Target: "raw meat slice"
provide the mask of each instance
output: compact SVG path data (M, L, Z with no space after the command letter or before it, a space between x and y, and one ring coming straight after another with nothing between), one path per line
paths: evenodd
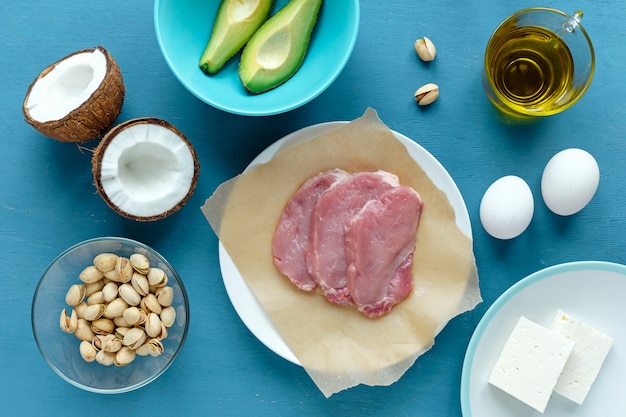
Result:
M397 176L384 171L362 172L356 174L350 179L339 183L334 187L321 194L313 211L310 241L307 251L307 264L309 272L314 278L329 301L338 304L347 305L353 304L349 291L346 285L346 276L347 266L345 250L345 232L347 221L360 211L368 201L377 199L386 191L400 185Z
M393 306L407 297L412 289L413 279L411 272L417 229L423 205L421 198L411 187L399 186L386 192L377 200L371 200L364 205L360 212L348 220L348 225L345 235L345 249L347 265L347 289L358 310L371 317L379 316L389 311Z
M321 194L339 182L349 179L352 175L340 169L336 169L321 173L306 181L290 199L287 203L280 217L272 242L273 261L275 266L282 274L286 275L295 286L302 290L311 291L316 288L317 283L307 270L305 251L309 244L310 227L313 209Z

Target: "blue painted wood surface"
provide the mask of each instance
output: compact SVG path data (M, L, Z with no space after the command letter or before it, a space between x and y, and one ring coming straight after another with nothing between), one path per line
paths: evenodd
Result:
M154 33L152 2L28 0L20 2L4 1L0 6L0 61L2 89L0 103L0 311L3 323L0 347L0 415L140 415L405 416L458 417L460 413L459 388L464 354L473 330L489 305L507 288L525 276L547 266L575 260L602 260L625 263L626 231L626 145L626 41L626 0L571 3L557 0L545 4L569 12L579 8L585 12L583 23L594 43L597 61L595 78L585 97L571 110L523 127L503 121L484 96L480 76L484 47L493 28L510 12L538 4L528 1L362 1L360 32L354 52L343 73L323 95L301 108L278 116L255 118L227 114L201 103L178 83L161 56ZM368 107L376 109L385 123L424 146L447 168L465 198L474 231L474 246L484 300L475 310L453 319L437 338L435 346L390 387L356 387L325 399L302 369L282 359L259 342L241 322L228 299L220 275L216 238L199 208L220 183L240 173L255 156L274 141L299 128L326 121L353 120ZM84 392L63 381L48 367L36 347L30 324L30 307L35 286L49 262L64 249L86 238L116 234L143 241L169 258L183 278L191 299L191 323L186 346L172 367L154 383L131 393L109 396ZM28 85L44 67L75 50L103 44L115 57L122 69L128 92L120 120L152 115L172 122L190 138L196 148L203 169L195 195L180 212L161 222L144 224L126 220L112 212L96 194L90 171L91 152L43 137L24 122L21 107ZM573 217L561 218L551 213L542 202L539 189L542 169L553 154L568 147L580 147L594 154L601 168L600 188L589 206ZM485 234L477 214L483 192L495 179L508 174L520 175L535 193L535 215L527 232L512 241L498 241ZM428 108L418 108L412 98L416 87L434 81L442 88L439 100ZM437 59L428 66L418 60L412 46L416 38L427 35L438 45Z

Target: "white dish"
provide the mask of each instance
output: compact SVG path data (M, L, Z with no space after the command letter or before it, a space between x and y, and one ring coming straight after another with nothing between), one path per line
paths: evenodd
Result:
M249 330L266 346L280 356L295 364L299 364L297 359L281 337L260 303L255 297L243 279L221 243L219 243L219 256L221 272L227 293L236 311ZM407 137L396 132L392 132L406 146L410 154L428 175L435 185L441 189L446 195L455 212L457 225L462 232L471 238L472 234L469 216L465 203L456 185L446 170L430 153ZM271 145L254 159L247 168L247 170L255 166L269 161L273 155L283 147L311 139L321 134L344 125L349 122L328 122L304 128L288 135Z
M526 416L565 417L612 415L622 415L625 404L622 389L624 374L626 370L625 356L626 352L626 311L623 307L626 290L626 266L607 262L586 261L561 264L541 270L519 281L498 298L481 319L470 341L464 361L461 382L461 409L464 417L516 417ZM614 338L614 343L595 382L583 404L579 405L557 394L553 394L543 415L500 390L488 384L488 378L505 342L520 315L547 327L558 309Z

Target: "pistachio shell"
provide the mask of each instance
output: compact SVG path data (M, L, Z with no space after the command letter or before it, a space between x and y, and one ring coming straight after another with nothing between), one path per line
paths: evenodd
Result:
M85 296L85 286L82 284L72 284L66 293L65 300L66 304L70 306L75 306L81 303Z
M155 357L159 356L163 353L164 349L163 345L161 341L157 339L149 339L148 341L138 348L136 350L136 354L141 356L145 356L149 355Z
M142 309L149 313L153 312L157 314L160 314L162 310L162 306L159 303L154 293L151 293L142 298L140 305Z
M120 297L130 306L138 306L142 298L130 283L126 283L121 285L120 286L118 291Z
M91 330L96 334L107 334L111 333L115 330L115 326L112 320L107 318L100 318L91 322Z
M132 278L133 270L129 259L125 257L119 256L116 262L115 269L117 281L123 283L129 282Z
M113 319L116 317L123 316L123 312L128 308L128 304L121 298L116 298L107 305L104 312L104 316L109 319Z
M423 39L419 39L415 41L414 46L416 52L421 60L426 61L434 61L436 54L436 49L432 41L429 38L425 37Z
M87 303L88 305L99 304L103 304L106 302L104 298L104 295L102 291L97 291L89 296L87 299Z
M176 317L176 311L174 307L170 306L163 308L160 317L161 321L165 326L169 328L170 327L174 324Z
M85 295L88 297L94 293L98 291L102 290L105 284L103 280L98 280L98 281L91 283L85 284Z
M147 317L144 325L146 334L152 338L160 338L162 331L162 326L161 321L159 317L156 313L149 313Z
M75 310L72 310L70 316L68 316L66 309L63 309L60 316L60 326L62 330L66 333L72 334L77 330L78 324L78 318Z
M83 317L88 321L93 321L99 319L104 314L105 310L105 305L103 304L91 304L93 305L88 305L86 309L84 310Z
M146 312L142 309L133 306L128 308L124 311L122 316L125 322L130 326L135 326L143 324L145 321L147 316Z
M150 263L147 257L143 254L135 253L130 256L130 262L134 270L142 274L147 274L150 268Z
M135 272L131 279L131 284L136 291L139 295L143 296L147 295L150 291L149 283L146 275Z
M167 276L163 270L159 268L150 268L150 269L147 275L148 280L150 285L153 286L158 287L166 285L168 280Z
M147 336L144 330L138 327L135 327L128 330L125 335L122 342L124 346L128 346L132 349L136 349L144 343L147 337Z
M82 358L87 362L93 362L96 358L97 353L96 349L92 346L92 344L87 341L81 341L80 345L79 346L79 350Z
M116 353L112 352L107 352L103 350L99 350L96 355L95 360L102 365L107 366L111 366L114 362L116 357Z
M115 330L115 335L117 339L123 340L124 337L131 327L123 326L118 326Z
M104 276L103 272L99 270L94 266L90 265L83 269L83 270L79 275L79 279L85 283L93 283L101 280Z
M102 344L101 349L108 352L118 352L122 347L122 341L113 334L103 335L101 340Z
M118 294L118 284L114 282L108 282L102 289L103 297L105 302L110 302L117 298Z
M116 330L120 328L130 327L131 325L124 319L123 315L121 316L115 317L114 316L113 321L117 329Z
M118 256L118 255L110 253L101 253L95 257L93 262L95 267L99 270L104 273L109 271L114 270Z
M117 353L114 362L114 366L124 366L130 363L135 359L136 355L135 351L124 345Z
M88 305L86 301L82 301L81 303L75 306L74 305L74 310L76 313L78 318L84 318L84 312Z
M107 280L111 282L119 282L117 277L117 273L115 269L112 269L112 270L104 272L104 276L103 280Z
M95 335L91 328L90 324L87 320L83 319L78 319L77 324L77 328L74 333L75 337L76 337L80 340L91 342Z
M172 304L174 297L174 289L169 286L164 286L157 289L155 295L160 305L164 307L168 307Z

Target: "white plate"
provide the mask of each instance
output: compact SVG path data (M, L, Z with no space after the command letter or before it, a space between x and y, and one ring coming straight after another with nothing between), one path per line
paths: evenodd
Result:
M236 311L244 323L255 336L270 349L285 359L295 364L299 364L297 359L285 343L268 317L259 301L255 297L241 276L221 243L219 243L219 257L222 276L228 295ZM450 203L455 211L457 225L461 231L471 238L471 224L465 203L456 185L446 170L430 153L407 137L396 132L392 132L398 139L405 144L410 154L426 172L435 185L441 189L447 196ZM268 162L282 147L311 139L330 130L343 126L349 122L328 122L304 128L288 135L271 145L252 161L246 170L256 165Z
M514 285L498 298L481 319L470 341L463 366L461 385L461 402L463 417L513 417L542 416L547 417L612 416L623 415L626 405L626 399L623 393L623 377L626 371L626 311L624 304L626 293L626 266L607 262L586 261L567 263L547 268L525 278ZM505 342L520 316L524 316L542 325L548 325L559 309L612 337L614 343L596 380L583 404L578 405L554 393L542 415L511 396L488 384L488 378Z

